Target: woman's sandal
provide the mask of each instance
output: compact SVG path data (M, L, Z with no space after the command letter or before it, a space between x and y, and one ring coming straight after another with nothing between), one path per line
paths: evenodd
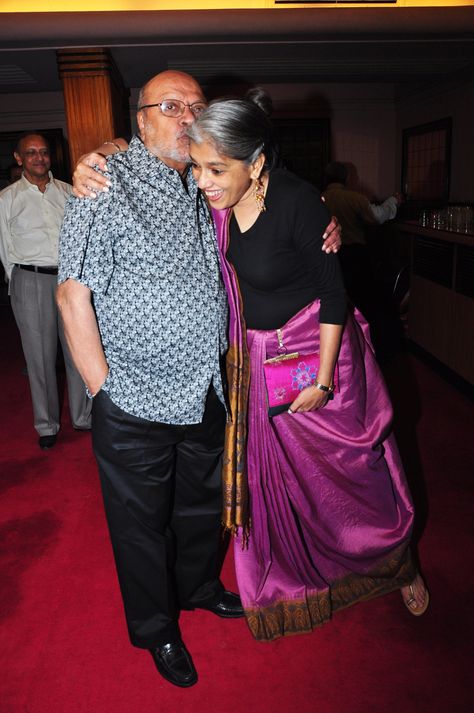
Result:
M428 590L424 584L425 588L424 602L422 606L416 606L416 599L414 590L413 585L417 578L421 579L421 575L417 575L417 576L409 586L408 584L410 595L406 600L402 593L403 602L412 615L417 616L423 615L426 611L428 607L430 599Z

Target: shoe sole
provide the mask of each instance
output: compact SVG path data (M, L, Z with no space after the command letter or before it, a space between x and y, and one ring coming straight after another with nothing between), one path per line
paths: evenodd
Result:
M185 688L190 687L196 684L198 680L197 674L194 679L184 682L179 682L169 677L168 673L161 669L158 663L155 660L155 665L157 670L164 679L170 683L178 687Z
M206 610L213 614L221 618L229 619L233 619L242 618L245 616L245 612L237 613L221 613L216 611L210 610Z

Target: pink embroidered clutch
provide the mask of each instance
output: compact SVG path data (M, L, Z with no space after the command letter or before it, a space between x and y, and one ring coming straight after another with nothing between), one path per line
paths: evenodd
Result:
M318 353L302 354L296 353L285 354L266 360L263 365L268 397L268 415L272 417L285 412L298 395L301 390L311 385L316 381L320 362Z

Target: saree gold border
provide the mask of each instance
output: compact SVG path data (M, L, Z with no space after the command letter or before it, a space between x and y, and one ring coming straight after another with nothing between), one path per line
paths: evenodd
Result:
M247 623L255 639L259 641L270 641L283 636L289 636L304 633L309 633L330 620L334 612L348 607L361 601L377 597L394 591L412 582L416 575L416 569L409 550L405 545L391 554L370 576L350 575L333 583L327 590L311 595L305 600L296 600L280 601L270 606L260 609L245 609Z
M226 370L228 386L228 403L230 411L230 417L226 425L222 472L223 505L222 522L225 530L230 530L234 535L240 527L244 536L244 543L247 542L249 526L248 517L248 491L246 461L247 429L247 408L250 377L250 365L245 336L245 327L240 290L236 277L236 283L238 290L240 323L242 327L242 349L236 344L230 344L226 357ZM227 220L227 251L229 239L229 224L232 212L228 213Z

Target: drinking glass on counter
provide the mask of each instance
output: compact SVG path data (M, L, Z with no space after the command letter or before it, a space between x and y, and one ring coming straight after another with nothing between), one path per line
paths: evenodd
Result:
M451 230L462 233L467 233L474 232L474 209L470 206L452 206L452 226Z
M474 208L471 206L466 206L465 208L464 233L470 233L474 234Z
M462 233L474 233L474 208L471 206L448 206L442 209L426 210L421 211L419 221L421 226L435 229L444 230Z

